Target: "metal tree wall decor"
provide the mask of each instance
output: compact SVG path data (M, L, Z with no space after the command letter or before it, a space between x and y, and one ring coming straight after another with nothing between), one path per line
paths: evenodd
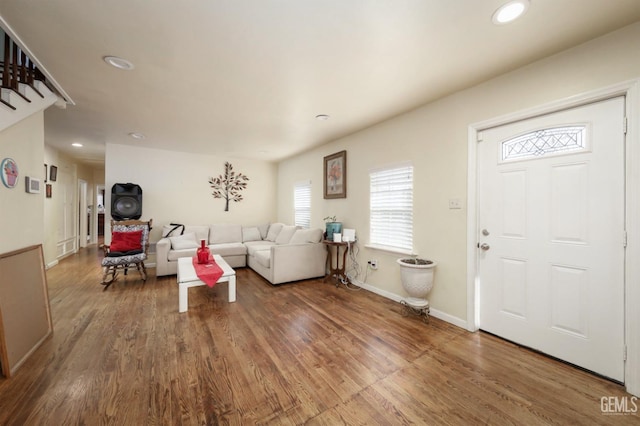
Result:
M225 162L225 170L223 174L215 178L210 178L209 182L214 191L212 194L215 198L222 198L226 201L224 211L229 211L229 201L240 202L243 198L240 192L247 187L247 182L249 179L245 174L233 172L233 167L229 162Z

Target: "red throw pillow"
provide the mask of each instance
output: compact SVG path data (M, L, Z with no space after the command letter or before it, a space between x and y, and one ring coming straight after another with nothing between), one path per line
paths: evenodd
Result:
M115 252L124 252L134 250L138 250L142 249L142 230L137 231L125 232L112 232L112 239L110 247L110 251Z

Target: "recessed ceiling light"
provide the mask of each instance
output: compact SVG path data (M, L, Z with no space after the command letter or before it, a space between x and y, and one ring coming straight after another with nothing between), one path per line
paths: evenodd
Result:
M329 115L323 114L320 114L315 116L315 118L318 120L325 121L329 119L330 117Z
M146 137L144 134L137 132L132 132L128 134L130 135L129 136L135 139L141 140L145 138Z
M124 70L130 70L134 69L134 65L129 61L125 59L119 57L113 56L106 56L102 58L106 63L116 68Z
M528 9L530 3L529 0L513 0L503 5L498 9L494 13L492 17L493 23L499 25L506 24L512 22L523 15Z
M74 147L80 148L78 147L83 147L83 144L79 143L74 143L70 144Z

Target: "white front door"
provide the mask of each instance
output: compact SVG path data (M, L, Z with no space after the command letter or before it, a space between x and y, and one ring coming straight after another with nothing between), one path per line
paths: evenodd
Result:
M478 253L481 329L619 381L624 381L624 275L625 237L624 226L625 174L623 121L625 100L620 97L510 124L480 132L478 146L479 209L478 214Z

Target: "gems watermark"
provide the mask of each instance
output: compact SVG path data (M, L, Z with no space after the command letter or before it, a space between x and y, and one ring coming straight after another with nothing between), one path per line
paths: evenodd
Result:
M600 399L600 407L602 414L611 415L637 415L638 411L638 397L632 396L605 396Z

